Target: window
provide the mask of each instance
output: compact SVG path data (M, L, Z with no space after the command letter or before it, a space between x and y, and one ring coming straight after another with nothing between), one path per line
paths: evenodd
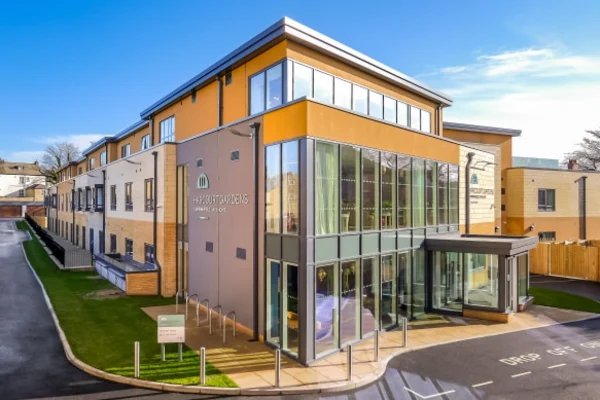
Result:
M149 134L145 134L141 139L141 150L145 150L149 148L150 148L151 143Z
M431 133L431 115L428 111L421 110L421 131L429 133Z
M436 225L437 221L437 162L427 160L425 165L426 167L425 175L426 179L426 224L429 226Z
M413 203L412 201L413 213L413 227L421 227L425 225L425 174L424 161L420 159L413 159L412 172L412 195Z
M369 92L369 115L376 118L383 119L383 95L370 91Z
M130 154L130 145L129 143L124 145L121 148L121 158L128 157Z
M89 170L93 170L95 167L95 160L94 158L90 158L89 161Z
M363 114L367 114L368 110L367 100L368 94L368 89L364 88L357 85L353 85L353 97L352 102L353 100L352 109L355 111Z
M127 257L132 258L133 256L133 240L129 239L130 238L125 238L125 250L124 255Z
M338 158L338 146L334 144L319 142L316 145L315 176L315 201L316 225L315 229L317 235L336 233L338 229L339 197Z
M117 238L115 234L111 234L110 237L110 253L113 254L117 252Z
M402 102L398 102L397 105L397 123L404 126L408 126L408 105Z
M339 301L339 288L338 265L334 263L326 265L317 266L315 274L315 353L318 355L334 349L338 346L338 333L337 320L334 316L339 308L337 304Z
M396 100L393 99L388 97L384 97L383 112L384 110L383 117L384 119L389 122L396 123L397 107Z
M153 245L146 243L144 245L144 261L145 263L154 264L155 260L155 249Z
M19 177L19 183L21 184L25 184L25 177Z
M379 153L375 151L363 149L362 152L362 231L379 229L379 180L380 170Z
M106 151L102 151L100 155L100 165L104 165L107 164L107 155Z
M397 223L399 228L403 228L411 226L411 168L411 157L399 156L397 160L397 178L398 182L397 211Z
M449 224L454 225L458 225L459 221L459 167L456 165L449 165L449 171L448 175L449 179L448 187L449 197L448 201L449 207L448 214Z
M267 232L280 233L281 205L281 167L280 162L281 156L280 145L267 146L265 156L266 171L265 196L265 208L266 228Z
M444 225L448 224L448 164L438 163L438 194L437 198L438 206L438 225Z
M83 206L83 192L81 188L79 188L78 191L78 207L77 205L78 210L82 210Z
M539 232L538 237L539 237L539 241L544 242L554 242L556 239L556 232L552 231L547 231L543 232Z
M112 210L116 210L117 208L117 198L116 185L111 185L110 190L110 209Z
M548 212L555 211L555 189L538 189L538 211L543 211Z
M290 234L298 234L299 216L299 165L298 158L299 150L298 141L284 143L282 146L282 186L283 224L283 233Z
M253 76L250 80L250 115L255 114L283 104L283 64L280 63L272 67Z
M153 179L146 179L144 182L144 204L145 210L146 212L153 211L154 209L154 183Z
M335 77L334 88L334 104L338 106L350 109L352 108L352 84L349 82Z
M193 91L192 89L191 96L191 101L192 103L196 103L197 95L195 88Z
M133 209L132 194L132 182L127 182L129 183L125 183L124 187L125 191L124 195L125 201L125 211L132 211Z
M19 191L18 196L21 197L25 197L25 190L23 189L19 189Z
M90 210L90 209L92 205L92 192L90 187L86 187L85 190L85 210Z
M422 111L418 108L413 106L410 106L410 128L417 130L421 130L421 126L420 111Z
M396 226L396 185L396 158L395 154L387 153L382 153L381 156L381 229L394 229Z
M465 273L464 290L465 304L494 308L498 308L498 255L465 253Z
M227 86L231 84L232 82L232 72L227 72L225 76L225 85Z
M160 131L160 143L171 142L175 141L175 117L171 116L161 121L159 129Z
M355 232L360 230L360 179L361 181L360 170L361 156L359 148L343 145L341 147L341 232Z
M333 103L333 76L316 70L314 72L314 98L319 101L331 104Z
M102 185L96 185L95 189L95 210L98 211L102 211L104 207L104 186Z
M312 88L313 90L313 69L300 64L294 63L293 66L293 100L304 97L312 97L313 95Z

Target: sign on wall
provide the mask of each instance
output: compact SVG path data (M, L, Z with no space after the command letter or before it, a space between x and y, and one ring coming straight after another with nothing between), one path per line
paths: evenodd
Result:
M157 319L158 329L157 340L159 344L172 343L181 343L185 342L185 316L180 314L175 315L159 315Z

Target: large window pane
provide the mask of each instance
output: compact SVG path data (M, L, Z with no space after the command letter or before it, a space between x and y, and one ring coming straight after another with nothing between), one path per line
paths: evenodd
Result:
M434 259L432 283L433 289L432 293L433 301L433 308L438 309L452 311L462 311L463 300L462 291L463 284L462 271L462 265L459 254L454 252L434 252Z
M335 105L349 109L353 108L352 107L352 84L349 82L335 77L335 90L334 101Z
M396 155L389 153L382 153L381 158L381 229L394 229L396 225Z
M379 279L377 258L367 258L362 260L362 331L363 337L368 334L379 328L378 323L379 318L378 314L379 310Z
M261 112L265 110L265 77L264 73L260 73L251 78L250 86L251 86L250 100L250 104L251 114L255 114Z
M368 89L364 88L357 85L353 85L353 92L352 99L353 103L352 108L355 111L360 113L367 114L368 109L367 105L368 97Z
M316 149L315 174L316 175L315 190L316 234L329 234L338 232L339 195L338 158L338 146L334 144L329 143L317 142Z
M389 122L396 123L396 119L397 109L396 100L393 99L388 97L384 97L384 119Z
M282 158L283 174L282 173L283 181L282 193L283 213L284 220L283 227L283 232L290 234L297 234L299 221L299 169L298 158L299 146L297 141L284 143L282 146L283 148Z
M360 284L359 265L356 259L351 261L343 262L341 266L341 292L340 319L341 345L360 339Z
M286 286L284 287L283 304L284 316L283 321L285 325L283 331L283 348L294 354L298 354L299 336L298 294L298 268L296 265L286 264Z
M431 133L431 115L428 111L421 110L421 130L424 132Z
M404 253L399 253L397 258L398 272L398 296L399 314L404 317L411 318L412 298L412 275L411 252L406 252Z
M281 105L283 101L283 64L279 64L271 68L266 71L267 90L266 97L267 102L266 107L268 109Z
M528 296L529 276L528 257L527 253L522 255L517 256L517 263L518 282L517 284L518 288L519 303L524 303Z
M438 225L444 225L448 224L448 164L438 163L438 194L437 198L438 206Z
M296 63L294 63L293 94L293 99L297 99L303 97L312 97L313 77L313 69Z
M379 229L379 153L371 150L363 150L362 155L362 230L375 230Z
M455 165L449 165L449 224L457 225L459 221L459 167Z
M271 232L280 233L280 224L281 210L280 206L281 200L281 192L280 149L280 145L273 145L266 148L266 157L265 210L266 226L267 232Z
M415 318L424 314L425 310L425 268L426 270L425 261L425 250L421 248L419 249L413 250L412 292L412 317Z
M399 228L407 227L411 226L411 157L399 156L397 160L398 165L397 166L398 190L397 205L398 211L397 222Z
M410 106L410 128L417 130L421 130L420 113L420 109L416 107L412 106Z
M413 224L414 227L420 227L424 226L425 222L425 178L424 161L419 159L413 159L412 189Z
M333 76L316 70L314 72L314 99L323 102L331 104L333 103Z
M341 148L341 232L354 232L360 230L360 149L354 147L342 145Z
M404 126L408 126L408 105L404 103L400 102L398 102L397 111L397 123Z
M465 253L465 304L494 308L498 308L498 255Z
M437 163L432 161L426 161L426 224L430 226L431 225L436 225L437 221Z
M317 356L320 354L338 347L338 331L337 316L339 308L338 303L339 296L338 291L338 281L337 264L321 265L316 268L315 279L315 352Z
M396 262L396 258L395 254L381 256L381 329L387 329L397 324L397 283Z
M281 262L267 259L267 322L267 341L274 344L279 344L280 340L280 307L281 295L280 290L281 268Z
M370 91L369 92L369 115L376 118L383 118L383 95Z

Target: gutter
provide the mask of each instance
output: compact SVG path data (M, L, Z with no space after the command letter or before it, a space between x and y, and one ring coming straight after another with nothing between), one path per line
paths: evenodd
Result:
M465 230L465 234L470 234L470 174L471 166L475 153L470 151L467 155L467 161L465 173Z
M162 269L158 261L157 242L157 188L158 184L157 180L158 164L158 160L157 158L158 154L157 150L152 152L154 163L154 169L153 202L153 235L154 257L154 262L158 269L158 295L162 295L162 290L161 286L162 282Z

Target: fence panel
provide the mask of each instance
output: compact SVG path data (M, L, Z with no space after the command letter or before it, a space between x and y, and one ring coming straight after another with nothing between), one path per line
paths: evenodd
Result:
M575 243L566 244L564 243L539 243L537 247L530 251L530 272L536 274L557 276L595 281L600 281L600 247L593 246L594 243L600 245L600 241L589 241L581 244Z

